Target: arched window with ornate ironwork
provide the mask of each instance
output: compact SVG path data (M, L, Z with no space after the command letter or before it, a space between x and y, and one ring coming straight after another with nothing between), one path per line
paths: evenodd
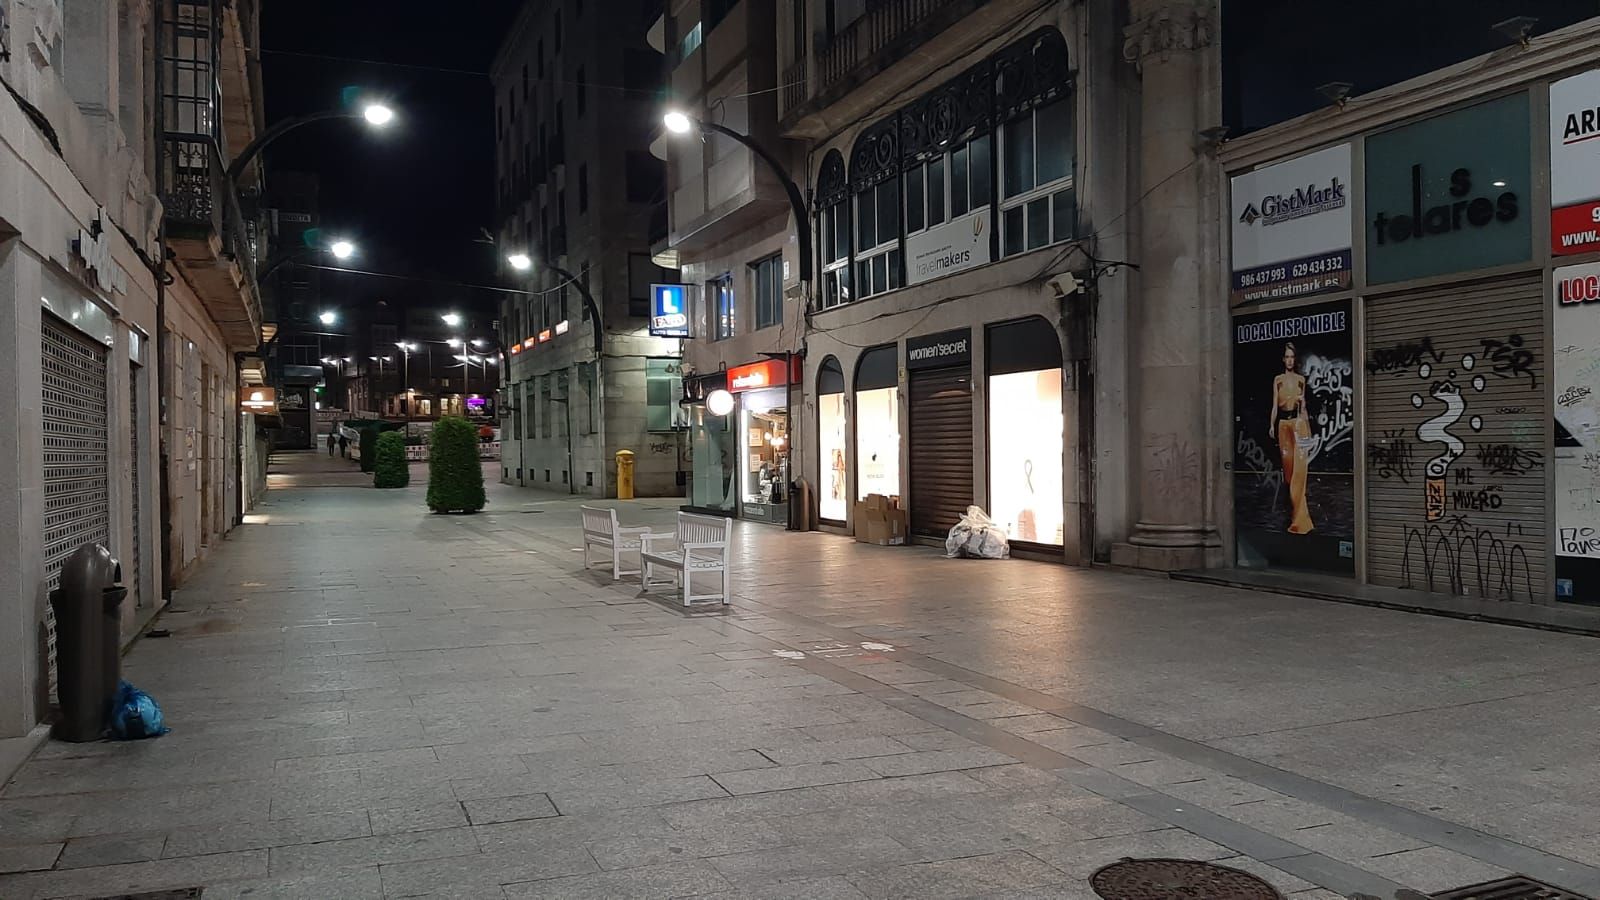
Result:
M1075 156L1075 118L1072 72L1064 39L1056 28L1045 27L1004 48L992 57L995 104L1000 150L1000 255L1010 256L1076 237Z
M820 167L815 198L818 222L819 269L822 274L820 306L825 309L847 303L853 298L850 285L850 257L851 235L848 182L843 158L838 150L831 150L825 156Z
M855 239L854 280L857 298L868 297L901 287L903 283L902 233L900 210L900 189L899 116L893 115L869 127L857 137L851 152L849 183L854 209Z
M918 236L927 234L929 243L937 240L939 226L971 219L974 234L983 234L981 262L989 261L987 234L993 193L993 108L992 67L987 60L907 106L900 114L906 238L910 247ZM908 281L913 284L944 273L935 263L919 271L914 249Z

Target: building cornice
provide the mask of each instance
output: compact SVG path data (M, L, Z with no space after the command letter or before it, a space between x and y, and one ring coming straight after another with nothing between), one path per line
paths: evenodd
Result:
M1511 46L1348 100L1343 107L1330 106L1225 143L1219 153L1224 168L1230 172L1242 171L1310 149L1339 142L1460 103L1492 97L1540 81L1597 66L1595 47L1600 44L1600 16L1533 39L1528 47Z

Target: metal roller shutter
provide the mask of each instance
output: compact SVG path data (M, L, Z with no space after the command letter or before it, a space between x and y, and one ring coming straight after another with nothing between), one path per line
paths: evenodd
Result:
M972 384L970 370L963 367L910 372L909 399L910 499L910 528L914 535L943 538L973 502L973 472Z
M1547 504L1545 456L1551 430L1543 320L1544 287L1537 277L1522 277L1435 289L1372 300L1367 307L1367 570L1372 583L1465 595L1526 601L1546 596Z
M130 364L129 378L131 450L130 485L132 528L132 540L130 558L125 564L127 569L124 580L135 600L135 608L142 608L144 604L141 575L142 571L142 521L140 513L141 471L141 426L139 396L140 368L137 364Z
M106 349L45 314L42 321L42 426L44 482L44 553L49 590L59 587L62 562L75 548L94 542L110 547ZM54 699L56 686L56 643L53 612L46 606L50 692Z

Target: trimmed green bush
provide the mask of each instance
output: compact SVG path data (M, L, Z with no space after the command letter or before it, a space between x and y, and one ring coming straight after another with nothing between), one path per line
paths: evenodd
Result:
M381 430L376 425L363 425L357 429L360 436L359 445L360 467L362 472L370 473L374 471L377 440Z
M478 512L486 503L476 429L464 417L441 418L434 427L431 435L427 505L433 512Z
M403 488L409 484L409 466L406 454L406 447L404 435L398 432L390 431L382 434L377 438L376 445L374 471L374 488Z

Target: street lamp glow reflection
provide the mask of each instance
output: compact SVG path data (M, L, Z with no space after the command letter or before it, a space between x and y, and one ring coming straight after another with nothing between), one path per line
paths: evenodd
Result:
M320 322L325 325L333 325L337 319L337 314L332 311L327 311L320 313L318 317Z
M368 104L363 110L363 117L369 124L380 127L387 125L394 119L396 113L390 108L381 104Z
M461 315L454 313L446 313L441 316L442 321L449 326L454 327L459 325L461 321Z
M676 110L666 112L663 118L663 124L668 131L680 135L689 133L693 126L692 121L687 114Z
M532 268L532 260L526 253L515 253L508 256L508 261L512 268L518 271L526 271Z
M707 409L714 416L726 416L731 412L734 406L734 399L731 393L725 390L719 389L709 393L706 398Z
M355 245L351 242L347 240L336 240L331 244L329 248L334 257L341 260L347 259L354 255L355 251Z

